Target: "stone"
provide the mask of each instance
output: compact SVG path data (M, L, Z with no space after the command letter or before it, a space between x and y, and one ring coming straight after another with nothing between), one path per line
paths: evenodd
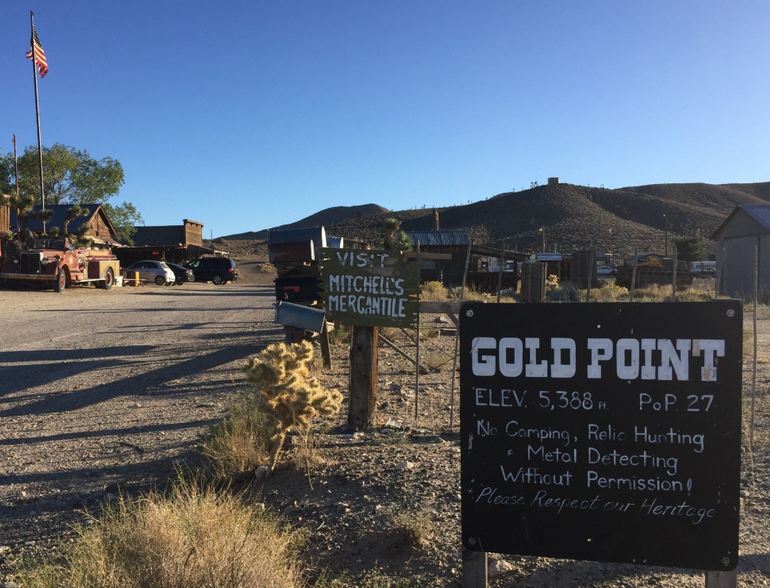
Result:
M513 570L515 566L509 562L502 560L495 559L489 561L488 568L488 573L490 578L496 578L501 576Z

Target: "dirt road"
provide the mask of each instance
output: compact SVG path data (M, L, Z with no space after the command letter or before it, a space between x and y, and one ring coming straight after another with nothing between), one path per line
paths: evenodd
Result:
M119 487L141 487L173 467L170 457L183 459L202 430L222 414L227 399L242 386L237 369L246 357L281 335L273 322L273 290L266 286L191 284L174 287L117 288L107 292L94 289L71 289L60 295L47 291L0 291L0 528L0 579L12 559L22 552L44 551L83 516L77 510L94 507L115 495Z

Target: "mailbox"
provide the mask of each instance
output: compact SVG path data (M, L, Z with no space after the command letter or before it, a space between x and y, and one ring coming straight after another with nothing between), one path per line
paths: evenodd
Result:
M276 320L281 325L293 327L307 331L320 333L322 331L325 319L325 310L288 302L279 302L277 307Z
M321 282L319 278L310 276L311 277L283 277L275 279L275 284L276 300L280 301L297 302L313 302L321 299Z

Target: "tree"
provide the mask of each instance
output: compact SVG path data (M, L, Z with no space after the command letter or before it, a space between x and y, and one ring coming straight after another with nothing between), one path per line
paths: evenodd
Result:
M47 204L101 204L117 194L124 181L124 172L120 163L109 156L97 161L86 151L59 144L55 144L43 149L44 183ZM36 147L29 146L19 158L19 188L22 193L39 194L39 161ZM6 154L0 170L0 187L8 193L14 184L14 163L12 154Z
M698 237L690 237L677 240L674 241L677 251L677 256L680 261L696 261L704 259L705 255L705 245L702 239Z
M117 195L124 182L124 172L120 162L110 157L97 160L86 151L59 144L43 149L44 186L47 205L66 204L78 205L99 204L103 205L117 231L119 240L130 244L135 225L142 223L142 217L133 204L125 201L120 205L109 204L108 200ZM34 194L39 200L39 160L36 147L28 146L19 158L19 191L24 194ZM0 192L15 193L13 154L0 155Z
M133 236L136 231L135 226L143 223L143 218L133 203L124 201L121 205L117 206L106 202L102 205L116 230L117 238L119 242L126 244L133 244Z

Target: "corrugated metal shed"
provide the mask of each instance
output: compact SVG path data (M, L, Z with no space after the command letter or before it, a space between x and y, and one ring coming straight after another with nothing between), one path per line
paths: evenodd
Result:
M758 287L758 295L762 301L770 299L770 205L742 205L735 208L711 238L717 241L716 253L717 261L717 282L718 290L721 294L750 300L754 294L754 276L756 271Z
M758 223L767 231L770 232L770 205L744 205L740 207L745 211Z
M411 239L416 248L418 241L421 247L442 247L465 246L470 245L470 237L466 231L454 230L441 230L437 231L405 231Z
M747 234L770 233L770 205L738 205L731 213L714 233L711 237L714 241L729 236L733 232L737 232L741 234ZM757 226L755 227L745 226L745 221L747 215ZM740 222L741 213L745 213L744 219L744 223Z

